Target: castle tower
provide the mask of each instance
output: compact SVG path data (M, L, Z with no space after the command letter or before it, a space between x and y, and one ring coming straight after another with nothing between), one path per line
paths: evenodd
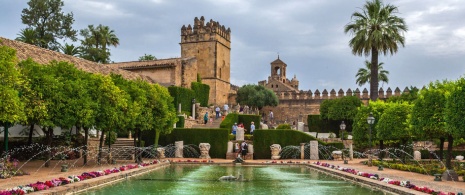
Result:
M230 56L231 44L230 40L231 30L218 22L211 20L205 24L205 20L203 16L199 19L195 17L193 27L189 24L186 28L184 24L181 29L181 58L194 57L197 59L197 72L202 79L202 83L210 85L210 91L209 104L223 104L228 102L228 96L230 89Z

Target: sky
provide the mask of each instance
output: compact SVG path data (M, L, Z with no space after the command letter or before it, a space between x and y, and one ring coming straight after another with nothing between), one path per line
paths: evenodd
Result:
M267 79L270 74L270 63L279 58L287 64L287 76L290 80L295 76L300 82L299 90L340 90L369 88L368 84L358 87L355 76L359 68L365 68L364 61L369 60L370 56L354 56L348 44L353 35L344 33L344 26L351 22L351 14L362 9L365 2L360 0L288 0L284 1L268 0L64 0L63 12L68 13L72 12L75 20L73 28L77 30L83 29L90 25L105 25L113 29L120 42L119 46L110 48L111 60L115 62L136 61L145 54L151 54L159 59L180 57L180 30L183 25L193 24L194 18L204 16L206 21L212 19L231 29L231 83L235 85L254 84ZM465 72L465 1L455 0L385 0L384 3L398 6L398 16L404 18L409 29L404 35L406 39L405 47L400 47L396 55L381 55L379 61L384 63L384 69L389 71L389 83L379 83L385 91L389 86L393 91L397 86L402 90L406 87L414 86L420 88L435 80L458 80ZM27 0L0 0L0 36L14 40L20 31L26 27L21 21L21 10L28 7Z

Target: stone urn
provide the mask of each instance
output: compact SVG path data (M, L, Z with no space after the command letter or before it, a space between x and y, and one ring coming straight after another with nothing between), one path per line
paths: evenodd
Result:
M61 167L61 172L68 172L68 165L67 164L63 164L61 165L62 169Z
M157 150L157 154L159 159L165 159L166 158L165 155L165 148L160 147L155 150Z
M460 155L458 155L457 157L456 155L456 160L460 160L460 161L464 159L464 156Z
M200 143L199 145L200 153L201 153L199 158L204 159L210 159L211 157L210 158L209 153L210 147L211 147L209 143Z
M280 159L280 155L279 154L281 151L281 146L278 144L274 144L270 146L271 154L271 158L272 160L276 160Z

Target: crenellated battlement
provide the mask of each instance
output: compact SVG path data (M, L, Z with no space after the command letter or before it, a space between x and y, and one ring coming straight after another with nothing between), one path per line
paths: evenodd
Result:
M353 92L350 88L344 92L341 88L336 92L335 88L328 92L325 88L321 93L317 88L313 93L312 90L305 91L301 90L297 92L295 91L275 91L276 94L279 100L307 100L316 99L314 100L323 99L321 100L328 99L334 99L343 97L353 95L363 100L368 100L370 96L369 97L369 92L365 87L362 92L358 87ZM394 91L390 87L385 91L381 87L378 92L378 97L381 99L386 99L392 96L399 96L403 93L409 93L410 91L407 86L402 92L397 86Z
M230 42L231 35L231 31L229 27L227 29L223 24L222 26L219 22L211 20L205 24L205 20L203 16L199 19L195 16L193 28L190 23L187 27L184 24L181 29L181 43L191 42L206 41L218 40L218 36L224 38L228 42Z

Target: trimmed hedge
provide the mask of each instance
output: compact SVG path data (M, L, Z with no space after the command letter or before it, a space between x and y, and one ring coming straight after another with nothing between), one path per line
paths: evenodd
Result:
M192 82L191 84L191 88L194 92L194 96L195 96L197 102L199 102L202 107L207 107L208 105L209 96L210 86L206 84L203 84L199 82Z
M192 100L195 96L194 91L190 89L179 87L173 86L167 87L170 94L173 98L173 103L175 108L177 109L179 104L180 102L181 104L181 110L184 111L191 112L192 108Z
M338 136L341 134L339 134L340 128L341 120L331 120L321 119L320 115L308 115L307 120L307 121L309 132L329 133L333 133ZM346 127L346 131L351 132L352 130L352 125L353 121L349 120L345 120Z
M212 146L209 153L212 158L226 158L227 144L229 140L228 139L229 131L226 129L197 129L175 128L171 134L164 135L160 135L159 143L164 146L175 143L175 141L183 141L184 145L193 144L198 146L201 143L208 143Z
M178 122L176 124L176 128L184 128L185 124L185 119L183 115L178 115L177 118L178 118Z
M225 128L230 130L231 132L232 127L235 122L238 122L239 116L239 114L233 113L229 113L225 118L220 125L220 128Z
M254 158L259 159L271 159L271 155L270 146L273 144L278 144L282 147L289 146L300 146L300 143L308 143L313 140L317 140L317 139L310 135L306 133L300 131L294 130L266 130L260 129L254 131ZM318 144L327 145L322 142L318 140Z

